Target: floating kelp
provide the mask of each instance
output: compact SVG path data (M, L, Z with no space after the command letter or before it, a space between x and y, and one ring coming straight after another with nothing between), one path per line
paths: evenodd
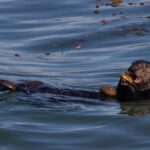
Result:
M121 29L120 34L124 36L131 34L138 36L142 36L148 34L149 32L149 30L145 27L142 25L133 25L131 26L122 26Z

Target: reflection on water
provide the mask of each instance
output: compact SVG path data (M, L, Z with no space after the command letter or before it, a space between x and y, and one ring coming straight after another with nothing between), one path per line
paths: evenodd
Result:
M149 60L150 52L150 43L149 39L150 25L149 16L150 12L149 8L150 4L149 0L75 0L56 1L48 0L33 0L35 1L27 0L0 0L0 18L1 22L0 27L0 79L8 79L17 83L28 80L40 80L57 87L78 88L84 89L97 90L101 84L117 85L120 73L126 70L132 61L139 59L144 59ZM49 149L80 149L85 150L98 149L120 149L127 150L132 148L141 150L149 148L150 125L149 118L149 102L125 103L97 101L95 104L91 103L86 99L81 101L84 103L76 103L79 101L74 98L59 97L52 95L39 94L31 95L25 95L21 93L9 93L0 93L0 149L8 149L22 150L30 149L34 150Z
M148 101L140 101L138 102L127 102L121 103L121 113L124 113L129 115L136 116L149 115L150 113L150 102Z

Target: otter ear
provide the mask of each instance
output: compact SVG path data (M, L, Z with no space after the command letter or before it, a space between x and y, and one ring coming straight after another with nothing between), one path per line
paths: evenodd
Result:
M136 84L138 84L142 82L142 78L141 77L137 77L132 81Z

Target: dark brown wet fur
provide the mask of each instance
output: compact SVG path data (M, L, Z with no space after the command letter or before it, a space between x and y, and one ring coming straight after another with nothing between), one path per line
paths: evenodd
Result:
M150 89L150 63L149 61L139 60L132 63L132 64L128 69L128 71L131 76L131 77L135 78L133 77L140 77L142 78L142 82L141 83L137 85L139 89L139 90L143 91L149 89Z
M143 80L139 83L132 83L128 81L123 78L121 78L118 84L117 89L117 96L120 101L132 101L149 99L150 101L150 62L148 61L140 60L136 60L138 61L133 62L129 68L128 69L128 73L131 77L133 80L138 77L142 79Z
M77 97L81 97L94 99L98 99L102 96L114 98L116 98L120 101L135 101L141 99L150 99L150 61L139 60L134 62L133 62L129 68L128 67L128 72L122 73L117 88L110 86L105 85L100 87L100 91L81 90L75 89L65 89L54 87L50 85L47 85L40 81L29 81L17 84L15 84L9 81L5 80L0 80L0 85L6 89L10 90L11 91L22 91L28 93L50 93L58 95L63 95ZM135 78L138 77L142 78L142 82L138 84L135 84L132 80L134 81L134 77Z

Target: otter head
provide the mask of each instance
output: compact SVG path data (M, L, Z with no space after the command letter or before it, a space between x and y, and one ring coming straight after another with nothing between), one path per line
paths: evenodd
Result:
M142 60L138 60L134 62L133 62L129 68L128 67L128 72L122 73L121 76L120 81L119 81L117 90L118 96L119 98L132 99L138 99L143 91L148 90L150 89L150 62Z
M142 60L138 60L138 61L133 62L131 66L128 69L129 74L133 80L133 84L136 86L137 86L138 89L143 91L149 89L150 89L150 62Z

